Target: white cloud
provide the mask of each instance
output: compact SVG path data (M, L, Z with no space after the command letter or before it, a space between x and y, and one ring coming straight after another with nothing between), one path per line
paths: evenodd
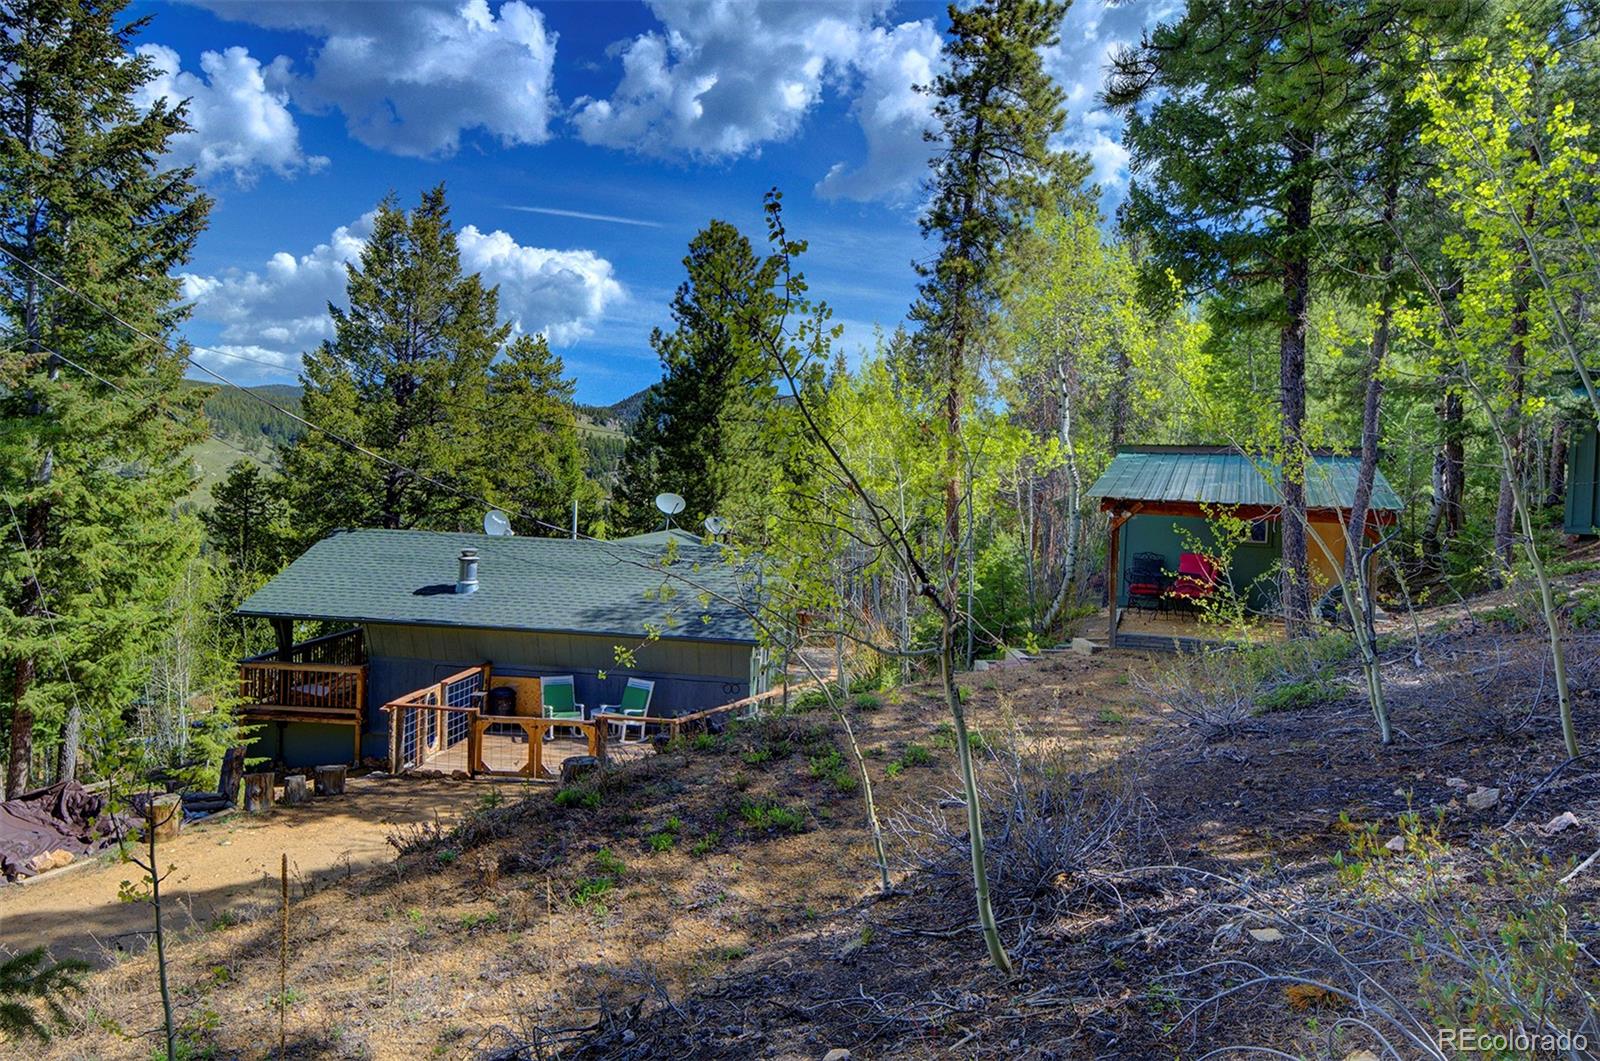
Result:
M910 200L925 175L932 148L923 134L933 127L933 97L917 89L932 83L942 64L942 38L930 21L920 21L887 29L877 26L861 37L851 64L861 78L853 109L867 141L867 159L854 169L837 162L817 186L818 193L826 198Z
M624 298L624 289L615 278L611 263L588 250L555 250L519 245L508 233L498 230L485 234L469 223L458 235L463 267L470 272L481 272L487 282L499 285L502 311L519 322L524 331L547 333L552 345L565 346L590 333L595 322L604 314L608 306Z
M683 157L711 161L758 154L764 144L784 141L797 134L828 88L858 93L853 107L866 139L867 158L857 166L833 165L818 187L824 196L863 199L903 199L925 170L928 153L920 135L929 123L931 104L911 87L930 80L940 54L940 39L930 19L891 27L880 24L889 5L881 0L847 0L818 4L754 4L731 0L656 0L651 6L663 27L614 46L623 74L609 98L582 97L575 102L571 117L580 138L589 143L661 157Z
M1063 22L1060 43L1044 54L1045 69L1063 89L1068 120L1056 147L1086 152L1093 167L1093 177L1112 201L1120 200L1128 181L1128 153L1121 143L1122 120L1108 110L1100 100L1111 55L1122 45L1137 45L1144 30L1175 17L1182 11L1182 0L1076 0Z
M547 30L541 13L520 0L511 0L493 12L486 0L467 0L463 3L311 3L293 0L242 5L221 0L197 0L221 16L270 27L300 30L321 38L304 73L282 58L268 70L273 83L287 91L297 105L312 111L340 110L350 135L367 146L401 155L425 157L450 155L458 149L464 132L479 129L506 144L537 144L549 139L549 120L556 106L552 84L557 35Z
M268 89L261 64L241 46L203 53L200 60L202 75L182 71L179 53L160 44L138 46L136 53L149 61L157 75L134 96L136 105L148 109L164 98L171 106L188 99L188 121L193 130L173 139L169 156L178 164L193 164L202 178L229 173L239 185L251 185L263 168L285 176L326 166L327 158L303 154L295 121L288 109L286 93Z
M345 305L346 265L358 260L375 218L371 212L335 230L329 240L300 255L279 250L257 270L234 270L211 276L183 274L182 296L194 303L196 319L220 325L220 350L294 364L300 354L333 335L327 304ZM499 286L502 312L522 331L547 334L554 345L567 345L589 333L609 308L626 297L610 262L588 250L557 250L525 246L503 231L484 232L469 224L457 233L463 270L482 274L486 283Z

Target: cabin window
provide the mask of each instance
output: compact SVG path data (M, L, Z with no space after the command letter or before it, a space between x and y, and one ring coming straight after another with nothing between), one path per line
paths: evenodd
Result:
M1271 532L1271 521L1263 518L1251 522L1249 526L1248 543L1262 545L1270 544Z

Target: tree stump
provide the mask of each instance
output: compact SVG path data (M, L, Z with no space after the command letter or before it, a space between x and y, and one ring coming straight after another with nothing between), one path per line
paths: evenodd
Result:
M244 772L246 753L244 747L234 747L226 751L220 767L218 792L230 806L238 799L240 783Z
M155 838L158 842L168 841L177 837L181 829L183 818L182 797L178 794L164 794L152 797L149 801L146 814L148 827L153 830Z
M244 790L244 808L247 813L258 814L269 813L273 807L275 790L275 776L272 772L247 773L243 776Z
M306 777L302 775L287 775L284 780L282 802L286 805L302 805L310 802L311 792L308 786Z
M560 771L560 784L565 787L587 775L598 771L601 765L599 759L593 756L580 755L570 757L563 762Z
M318 766L314 768L315 793L320 796L344 795L345 789L347 766L343 764Z

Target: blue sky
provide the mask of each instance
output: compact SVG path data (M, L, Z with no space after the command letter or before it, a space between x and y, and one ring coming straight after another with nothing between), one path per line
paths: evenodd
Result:
M466 266L500 285L503 309L524 330L548 334L585 402L609 403L652 383L660 373L647 336L665 320L687 242L713 216L733 222L760 241L762 193L780 186L792 231L812 245L804 265L815 295L832 304L851 352L901 321L915 291L911 261L926 254L916 223L930 102L911 88L940 70L943 5L870 1L828 3L662 0L656 3L453 0L439 4L277 0L140 3L131 10L153 17L138 46L161 71L145 98L189 98L194 132L173 146L173 159L194 164L217 206L184 279L196 313L186 329L203 362L241 383L293 382L301 353L329 334L325 303L342 300L344 264L359 252L370 212L387 191L409 205L426 186L446 182ZM1119 196L1128 178L1118 122L1095 102L1106 55L1156 19L1172 17L1178 0L1079 0L1046 64L1068 95L1069 127L1061 145L1089 152L1109 200Z

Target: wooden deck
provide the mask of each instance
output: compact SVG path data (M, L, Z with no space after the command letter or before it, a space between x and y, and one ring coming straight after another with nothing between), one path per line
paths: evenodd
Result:
M1117 647L1161 651L1190 651L1225 642L1236 642L1240 636L1253 643L1282 641L1287 638L1282 622L1265 620L1250 622L1241 632L1201 621L1196 615L1176 611L1158 612L1123 607L1120 611L1117 633ZM1086 625L1086 630L1103 632L1107 623L1107 613L1103 611Z
M509 772L518 769L528 760L528 743L523 737L499 733L486 733L481 738L483 764L492 770ZM558 737L544 743L542 750L542 768L553 777L559 777L562 764L569 758L588 754L588 742L582 738ZM428 758L424 768L449 773L468 771L467 744L463 740ZM606 744L607 760L613 764L627 762L653 753L648 743L623 743L613 739Z

